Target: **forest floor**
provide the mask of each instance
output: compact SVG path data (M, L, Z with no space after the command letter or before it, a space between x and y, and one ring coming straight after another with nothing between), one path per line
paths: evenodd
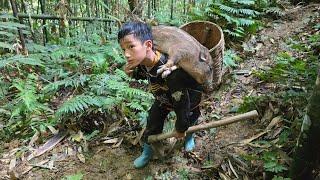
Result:
M279 124L270 124L274 117L272 103L263 109L258 109L259 115L258 119L240 122L210 130L196 133L196 149L191 153L184 152L180 141L170 152L166 152L165 156L151 161L145 168L137 170L133 166L133 160L140 155L141 146L132 144L124 133L123 141L118 142L121 138L110 140L107 144L95 139L82 146L87 142L81 141L82 135L65 138L49 152L43 153L25 174L22 179L76 179L81 176L85 179L235 179L264 179L263 164L257 161L247 164L238 157L246 154L254 148L250 142L264 135L270 134L269 129L272 135L278 134L277 128L271 129ZM307 6L299 6L287 9L283 18L268 23L265 28L246 43L250 51L236 53L241 54L243 60L237 68L230 70L224 75L221 87L205 100L202 106L202 115L199 120L199 124L215 118L229 117L237 114L233 111L238 108L243 101L244 97L252 95L257 96L273 92L276 87L271 84L264 83L252 75L253 70L265 69L273 65L274 56L279 52L286 50L286 40L293 36L306 30L309 21L320 11L320 5L311 5ZM9 154L22 143L18 141L14 141L4 144L5 151L3 154ZM0 166L0 179L9 179L6 171L13 162ZM169 147L173 145L174 139L170 139L164 143ZM78 147L88 147L88 150L84 149ZM2 159L1 163L6 160Z

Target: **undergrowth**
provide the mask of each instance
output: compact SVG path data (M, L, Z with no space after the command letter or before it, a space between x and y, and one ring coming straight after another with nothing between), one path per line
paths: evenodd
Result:
M254 34L263 27L261 19L266 16L275 18L283 16L283 11L277 1L257 0L259 1L249 0L243 0L239 1L233 0L214 0L206 2L206 6L199 8L195 8L190 14L191 20L207 20L215 23L219 25L223 30L226 35L226 40L241 40L251 34Z
M104 44L100 44L99 36L94 33L91 37L92 41L88 41L82 36L60 39L60 44L56 45L48 45L45 47L31 43L26 44L30 54L28 57L8 54L0 58L0 68L1 74L6 74L0 78L0 121L3 125L1 133L1 137L7 139L19 137L27 138L37 132L50 132L49 126L51 127L64 126L66 122L76 122L91 113L102 112L108 114L112 117L113 114L118 113L120 117L134 120L142 116L149 106L152 100L151 94L142 90L134 88L130 84L133 80L128 77L122 70L122 66L125 61L121 54L120 49L117 42L111 40ZM144 80L138 83L145 85Z
M257 96L247 96L239 109L240 113L256 109L260 112L266 112L262 117L261 124L269 125L273 123L269 122L277 123L274 131L268 132L267 135L260 138L253 143L255 148L252 150L252 154L246 155L243 157L250 161L257 160L262 161L264 165L264 170L276 179L285 177L288 173L288 169L290 162L290 157L299 140L299 138L303 130L302 126L307 124L305 117L308 100L310 96L316 79L317 73L319 54L315 51L320 44L315 42L320 42L320 36L316 33L311 34L305 34L294 37L287 42L289 50L277 54L274 59L274 65L264 70L258 70L253 73L255 77L266 85L270 85L275 88L271 94L270 92ZM277 131L277 134L271 132Z

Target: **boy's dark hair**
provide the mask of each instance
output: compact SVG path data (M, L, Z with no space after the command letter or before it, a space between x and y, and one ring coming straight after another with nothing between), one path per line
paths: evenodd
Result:
M118 42L123 38L128 35L133 34L134 36L135 37L139 39L142 43L148 40L154 41L153 40L151 28L145 23L141 22L127 22L129 23L125 23L121 28L118 33Z

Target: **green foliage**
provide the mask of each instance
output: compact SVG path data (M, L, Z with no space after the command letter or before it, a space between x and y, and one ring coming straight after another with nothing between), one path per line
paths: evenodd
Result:
M1 16L0 14L0 49L5 49L14 50L14 44L17 43L17 39L16 38L18 37L17 33L17 29L20 28L24 34L28 34L29 33L27 30L27 26L24 25L16 22L14 21L17 19L12 16L6 14L2 14Z
M268 117L271 113L273 117L280 117L281 122L277 122L282 125L276 129L271 129L269 134L262 139L251 143L257 147L253 153L247 156L243 156L249 161L256 160L264 162L264 170L275 173L274 179L288 179L281 176L287 173L287 159L286 155L294 149L298 141L300 136L304 134L300 131L311 124L305 116L308 102L308 98L316 80L316 75L319 61L319 56L310 45L313 40L317 39L316 35L307 35L306 39L299 36L288 41L288 51L278 53L274 58L274 63L272 67L266 67L253 73L258 79L273 87L268 90L268 94L255 96L249 96L245 98L243 103L238 110L244 112L255 109L259 112L268 112L267 109L273 112L262 114L262 117ZM267 118L262 122L268 124L271 119ZM279 134L274 135L276 130L281 130ZM303 42L301 39L305 39Z
M317 64L316 59L312 57L308 60L295 58L287 52L280 52L275 59L275 66L271 70L267 71L257 71L253 73L262 80L268 82L275 82L288 85L289 87L296 86L301 86L312 85L308 82L315 80L316 74ZM301 46L296 45L292 47L298 50L303 50L305 49Z
M273 151L268 151L263 153L263 157L262 158L264 162L264 167L266 171L277 173L282 172L288 169L287 168L287 167L280 163L280 158L277 153L276 153Z
M236 61L239 61L240 59L239 55L238 57L234 50L230 49L226 51L225 50L224 55L223 62L225 67L237 67L238 65L237 66Z
M281 176L275 176L271 179L274 180L290 180L290 178L285 178Z
M247 36L256 32L261 29L262 24L259 20L264 16L269 17L270 14L277 16L283 15L283 11L275 1L261 0L256 1L252 0L215 0L213 1L207 1L204 7L195 7L190 14L191 20L208 20L217 24L222 27L223 30L226 34L226 38L232 40L239 40Z
M43 62L41 60L30 57L25 57L21 55L18 55L7 58L1 58L0 61L0 68L6 67L7 66L11 66L11 68L14 64L17 68L20 64L29 65L35 66L35 65L39 66L43 66Z
M189 178L189 173L190 173L187 169L183 168L182 168L178 170L179 179L184 180L188 180Z
M68 175L63 178L63 180L82 180L83 178L83 174L81 173L76 173L78 174Z
M1 121L5 123L4 130L7 138L13 134L27 136L31 136L36 131L46 131L47 126L54 126L58 123L63 123L67 120L76 122L80 117L88 115L92 112L108 112L109 114L116 113L115 110L120 109L124 115L131 119L138 119L139 115L146 112L152 101L152 94L130 86L130 84L133 80L124 73L121 66L125 62L121 53L121 49L116 41L111 41L103 45L94 38L90 41L85 41L80 37L78 38L67 38L60 43L63 45L49 45L46 47L34 44L27 44L30 53L28 57L18 55L14 56L3 56L0 60L0 71L4 72L6 76L0 78L0 117ZM145 84L140 82L142 86Z
M259 23L257 17L260 13L253 9L254 1L233 1L223 0L221 1L214 1L209 5L209 9L207 15L209 20L214 22L220 25L224 31L226 33L232 37L245 37L246 31L255 26ZM253 30L258 31L258 27Z

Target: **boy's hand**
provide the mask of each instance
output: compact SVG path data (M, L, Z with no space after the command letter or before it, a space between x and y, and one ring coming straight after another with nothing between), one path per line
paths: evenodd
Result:
M186 135L186 131L184 132L179 132L175 130L174 134L175 132L175 136L177 139L181 139L185 137Z
M129 76L133 73L134 70L132 68L130 64L126 64L124 68L125 73Z

